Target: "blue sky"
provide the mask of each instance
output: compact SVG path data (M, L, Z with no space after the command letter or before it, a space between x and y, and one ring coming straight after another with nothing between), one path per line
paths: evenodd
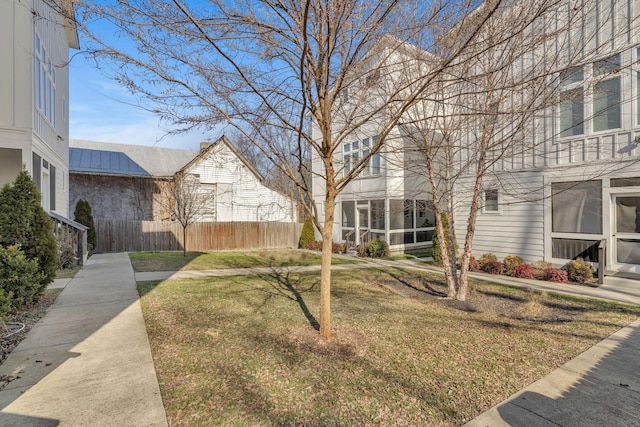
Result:
M69 122L70 138L94 140L108 142L176 148L192 149L197 150L201 141L215 139L218 135L196 131L175 136L165 136L167 124L162 124L156 115L134 106L135 98L117 83L104 76L100 70L96 69L94 64L76 51L71 51L70 55L76 54L71 61L70 68Z

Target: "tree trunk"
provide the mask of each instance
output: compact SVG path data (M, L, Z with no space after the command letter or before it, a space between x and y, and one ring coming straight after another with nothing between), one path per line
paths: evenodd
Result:
M186 233L186 228L187 227L183 226L183 256L186 257L187 255L187 250Z
M427 170L429 177L429 181L431 185L432 201L435 212L436 230L438 242L446 242L442 224L442 218L439 206L440 201L440 197L433 163L427 158ZM451 260L445 244L445 248L440 250L442 263L448 290L446 295L451 298L455 296L455 275L451 274L453 270L451 266Z
M327 339L331 338L331 307L330 303L331 293L331 276L332 254L332 234L334 217L335 203L335 197L327 195L325 203L325 215L324 224L322 232L322 252L321 271L320 294L320 311L319 320L321 337Z

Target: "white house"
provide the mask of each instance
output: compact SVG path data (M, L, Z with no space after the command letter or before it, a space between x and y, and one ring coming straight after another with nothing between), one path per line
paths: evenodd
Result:
M46 211L53 212L68 218L68 114L69 74L68 70L69 48L79 48L75 23L67 16L73 16L72 2L68 0L60 1L61 9L54 9L45 0L1 0L0 5L0 51L4 55L0 64L0 139L0 185L11 182L24 167L29 171L42 194L42 204Z
M599 1L579 3L586 8L573 8L568 1L544 17L544 27L550 31L572 21L570 31L555 33L556 40L531 51L531 57L521 58L520 67L545 66L545 55L564 56L571 68L555 62L555 73L531 84L544 86L545 92L557 94L557 102L543 109L514 136L527 148L501 152L485 176L473 243L473 254L494 253L500 257L517 254L529 262L542 259L561 265L578 256L596 262L598 244L604 241L608 247L606 265L607 271L640 273L640 165L638 161L640 137L640 65L640 0ZM334 239L342 242L354 229L357 235L369 231L375 236L386 238L392 248L408 249L430 239L432 231L423 220L434 218L428 207L424 209L422 200L430 200L429 192L418 174L409 174L415 162L389 159L403 146L402 137L397 137L398 147L386 147L379 157L374 158L361 177L353 181L338 198ZM465 235L470 196L476 175L472 171L456 180L455 220L458 239ZM375 125L372 132L343 145L342 152L335 156L349 166L349 158L367 149L367 138L376 137ZM455 143L467 147L468 152L461 162L473 155L477 142L476 130L471 129ZM313 196L321 204L324 193L321 178L315 178ZM495 103L496 111L507 111L512 100L502 105ZM314 158L314 174L322 174L322 165ZM534 25L532 31L542 30Z
M237 222L296 222L296 207L292 199L265 186L262 175L249 163L227 138L223 136L214 143L202 143L200 151L195 151L82 140L71 140L70 210L74 209L78 199L87 200L92 207L94 217L99 219L120 220L169 220L170 216L162 202L163 186L173 181L176 174L185 174L198 181L198 191L206 201L198 215L198 221Z
M414 153L404 149L406 141L399 129L395 127L387 137L384 149L372 156L362 173L347 185L336 198L335 221L332 233L334 242L347 242L350 246L365 243L372 239L379 238L389 242L392 251L401 251L430 246L435 224L435 215L432 206L428 182L425 177L408 166L416 161ZM416 65L415 54L417 50L391 37L384 37L360 62L361 67L370 67L371 72L357 70L359 75L343 94L343 101L346 105L344 116L356 114L362 102L369 106L398 94L393 82L400 80L399 75L406 71L407 64ZM342 176L352 170L359 160L368 155L378 137L381 126L387 119L390 112L383 108L364 125L353 130L335 151L334 158L337 173ZM325 174L324 165L315 151L312 158L312 197L318 209L320 222L324 221ZM312 131L315 139L320 139L320 132L312 122ZM333 123L337 123L342 119L339 113Z
M530 133L530 149L505 157L495 164L484 183L484 205L477 218L473 250L476 255L491 251L499 256L518 255L529 261L543 259L560 265L579 256L596 263L598 246L602 240L607 246L606 271L640 273L640 166L638 162L640 135L640 26L637 19L640 14L640 2L635 0L607 1L587 2L587 9L578 9L571 31L559 35L552 47L559 50L575 66L560 71L552 90L557 91L559 102L546 110L521 131ZM551 28L560 26L572 12L567 3L557 14L547 17L546 24ZM472 176L458 181L457 190L462 206L471 186ZM465 209L460 209L456 217L460 236L466 220Z

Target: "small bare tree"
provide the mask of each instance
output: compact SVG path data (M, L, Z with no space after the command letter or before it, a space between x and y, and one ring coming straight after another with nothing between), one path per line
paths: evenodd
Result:
M599 29L586 26L585 19L594 13L595 3L552 0L540 0L529 2L517 2L502 7L498 13L487 11L488 1L476 11L475 19L487 18L484 26L472 37L460 36L465 30L455 28L440 35L444 50L463 44L465 48L438 81L437 91L426 94L408 110L404 122L404 137L412 141L412 149L420 153L423 160L415 165L418 173L428 176L434 203L438 210L447 213L450 219L448 229L442 229L440 213L435 215L439 242L449 241L448 250L441 246L442 258L450 298L465 300L467 295L469 266L478 213L483 207L485 191L499 188L502 193L530 201L543 199L542 188L533 190L517 176L518 171L545 166L545 156L558 154L549 152L553 133L549 128L556 107L567 100L559 95L559 88L574 68L594 60L596 50L589 51L587 46ZM463 240L462 253L457 257L454 247L456 217L465 219Z
M187 252L187 230L189 226L198 221L205 211L209 204L209 200L216 195L203 192L198 177L181 171L175 174L172 180L164 182L161 188L161 193L157 201L172 218L181 224L183 233L183 254L186 258Z

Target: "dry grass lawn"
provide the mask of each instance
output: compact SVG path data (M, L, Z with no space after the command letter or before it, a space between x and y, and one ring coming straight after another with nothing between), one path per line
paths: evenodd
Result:
M444 288L439 276L397 269L334 271L332 301L335 338L328 342L320 341L314 327L318 310L319 274L245 276L139 283L142 304L165 407L171 425L253 426L258 425L343 426L452 426L464 423L552 370L640 316L640 308L475 282L467 303L456 303L441 298Z
M273 250L251 251L188 252L186 258L181 252L130 252L129 256L135 272L221 269L260 267L276 267L320 265L321 261L320 253L315 253L303 250L286 250ZM362 263L357 260L334 257L333 264L351 264Z

